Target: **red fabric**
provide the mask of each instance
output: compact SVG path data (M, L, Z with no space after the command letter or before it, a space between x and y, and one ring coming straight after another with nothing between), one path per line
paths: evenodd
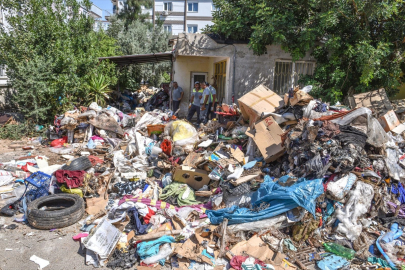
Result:
M149 213L142 219L144 219L144 223L147 224L149 224L151 217L155 215L156 214L153 210L148 207L148 209Z
M324 188L324 192L328 191L327 190L327 187L330 181L331 182L337 174L332 174L324 184L323 183Z
M86 173L85 171L77 171L61 170L57 170L55 173L55 177L57 178L57 182L61 184L65 184L70 188L76 188L82 186L84 178L84 177Z
M62 137L64 138L53 140L51 143L51 147L62 147L65 142L66 144L67 140L67 136Z
M231 258L230 264L232 267L233 268L237 270L242 270L242 263L246 261L249 256L242 256L238 255ZM257 259L256 258L254 264L258 264L262 266L263 267L265 267L265 263Z
M89 155L88 157L90 161L92 164L92 166L94 166L98 164L103 164L104 162L104 160L100 158L95 156Z
M164 153L170 156L171 154L172 148L172 144L170 140L164 139L166 140L163 140L160 146L160 147Z

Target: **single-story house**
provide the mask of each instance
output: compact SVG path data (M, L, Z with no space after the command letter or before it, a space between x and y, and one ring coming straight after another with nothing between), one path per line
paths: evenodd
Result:
M286 52L279 46L271 45L267 46L267 54L257 56L250 50L248 44L240 42L226 43L216 40L205 34L190 34L182 33L168 42L172 47L172 52L108 57L101 57L100 60L109 60L114 62L119 66L133 64L154 63L164 61L172 61L172 81L177 81L180 87L182 87L185 93L180 106L180 117L187 114L190 95L195 81L207 81L216 87L218 101L230 104L259 85L263 84L272 90L281 95L297 84L301 75L305 74L312 75L315 67L315 61L308 51L303 59L293 62L290 54Z
M190 98L190 94L195 81L207 81L216 87L218 101L230 104L257 86L263 84L280 95L284 94L290 88L297 84L299 79L302 74L307 74L312 75L315 67L315 59L308 53L301 61L292 62L292 57L279 46L272 45L267 47L267 54L256 56L246 43L221 44L207 35L203 34L179 34L179 36L172 40L174 57L173 57L172 80L177 81L180 87L182 87L185 93L180 107L182 112L187 112L187 108Z

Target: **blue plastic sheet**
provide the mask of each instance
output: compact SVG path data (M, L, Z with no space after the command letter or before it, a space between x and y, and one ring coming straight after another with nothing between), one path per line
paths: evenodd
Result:
M207 210L206 212L212 224L220 224L224 218L228 218L228 224L237 224L257 221L273 217L286 212L299 206L304 208L315 216L316 199L325 191L322 184L322 179L309 180L301 179L295 184L289 187L284 187L275 182L267 175L258 190L252 194L251 201L253 209L241 208L235 206L214 211L215 210ZM264 205L269 205L265 209L261 210ZM259 208L259 211L254 211L255 208Z

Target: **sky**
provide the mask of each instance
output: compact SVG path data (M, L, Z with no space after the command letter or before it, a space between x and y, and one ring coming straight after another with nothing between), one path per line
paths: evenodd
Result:
M93 4L94 4L103 10L103 20L105 15L106 16L112 15L113 9L112 11L113 6L111 0L92 0Z

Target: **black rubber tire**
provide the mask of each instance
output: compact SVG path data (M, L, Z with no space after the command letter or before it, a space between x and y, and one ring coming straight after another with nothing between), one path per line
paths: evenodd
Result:
M75 171L86 170L92 167L92 164L88 157L84 156L82 157L80 157L71 161L70 165L65 165L60 169L64 170Z
M79 196L75 194L68 194L64 193L62 194L56 194L42 197L35 200L31 202L28 206L28 215L27 219L30 225L38 229L48 229L61 228L69 226L79 221L83 216L85 211L85 207L84 200ZM47 205L60 202L68 203L73 205L66 208L60 210L56 210L50 211L39 210L42 206Z

